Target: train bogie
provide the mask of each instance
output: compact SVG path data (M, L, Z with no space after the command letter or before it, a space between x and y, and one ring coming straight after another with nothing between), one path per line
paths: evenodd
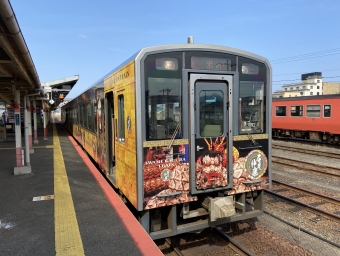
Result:
M255 217L263 212L263 190L271 185L270 163L271 159L270 141L271 69L266 59L250 53L225 47L206 45L187 44L152 47L143 49L96 84L93 92L88 91L63 107L70 108L70 113L76 113L94 122L91 128L84 126L84 122L73 118L68 125L74 135L99 165L110 181L127 201L135 208L137 216L143 226L153 239L164 237L243 219ZM246 198L253 200L253 207L246 206ZM94 114L89 114L91 102L93 102ZM96 97L96 91L100 94L100 98ZM92 140L91 148L87 140ZM84 95L93 95L88 99Z

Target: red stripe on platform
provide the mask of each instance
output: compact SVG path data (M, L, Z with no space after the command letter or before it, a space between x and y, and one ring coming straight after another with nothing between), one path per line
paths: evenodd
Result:
M155 244L151 238L136 219L119 197L113 189L99 172L88 157L77 143L72 136L67 133L69 139L92 174L107 198L111 205L115 210L118 216L122 222L128 232L132 238L133 242L143 255L163 255L159 249Z

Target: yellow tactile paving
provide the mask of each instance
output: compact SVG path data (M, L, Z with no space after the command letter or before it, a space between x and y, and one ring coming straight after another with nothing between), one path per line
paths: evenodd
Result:
M54 204L55 228L55 245L56 255L84 255L84 251L82 241L79 230L69 184L59 139L55 124L53 126L54 164L54 197L55 195Z
M51 145L48 145L44 146L32 147L33 149L38 148L52 148L55 146ZM4 150L17 149L14 147L10 148L0 148L0 150ZM25 147L22 147L22 149L25 149Z

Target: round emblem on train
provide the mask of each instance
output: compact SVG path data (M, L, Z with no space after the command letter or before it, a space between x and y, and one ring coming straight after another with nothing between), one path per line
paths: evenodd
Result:
M261 178L267 169L268 162L267 159L266 155L260 150L253 150L246 156L245 161L245 168L248 172L252 179Z
M164 181L168 181L170 178L170 170L168 169L164 169L161 173L161 177L163 180Z

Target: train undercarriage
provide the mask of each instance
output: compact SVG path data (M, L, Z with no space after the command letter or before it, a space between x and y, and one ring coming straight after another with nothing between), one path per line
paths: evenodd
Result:
M289 130L283 129L273 129L272 132L272 137L275 138L293 138L300 139L317 141L325 143L334 144L339 144L340 140L340 135L338 134L331 134L326 132L308 131Z

